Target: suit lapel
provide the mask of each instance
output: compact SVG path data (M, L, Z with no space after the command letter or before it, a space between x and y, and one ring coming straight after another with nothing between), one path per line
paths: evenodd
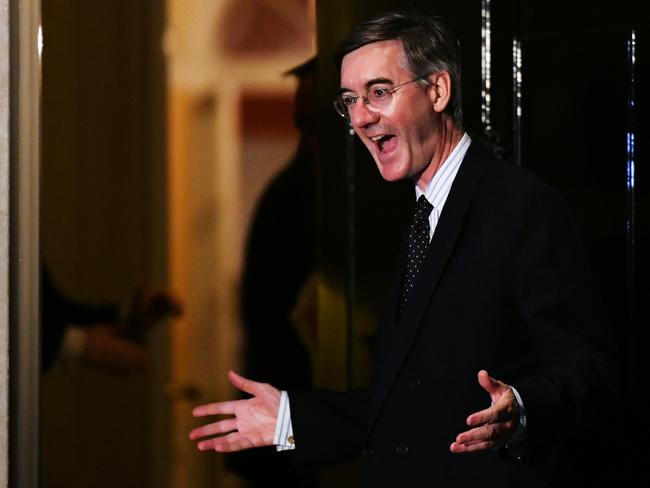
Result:
M375 376L374 392L370 406L369 419L369 430L373 426L388 394L394 383L403 364L406 359L421 326L423 316L433 296L460 234L481 176L485 169L477 144L472 144L468 150L456 176L438 223L421 269L411 293L407 304L400 314L399 320L395 323L395 313L391 314L390 320L385 316L383 325L392 325L393 331L390 345L382 350L381 364ZM398 307L396 292L394 307Z

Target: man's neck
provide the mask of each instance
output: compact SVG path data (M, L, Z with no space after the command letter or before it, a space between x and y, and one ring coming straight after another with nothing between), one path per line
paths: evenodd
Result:
M424 171L414 178L416 184L421 191L425 191L429 183L463 137L464 131L456 126L450 118L445 118L445 123L441 124L441 129L439 135L438 146L434 152L433 158L431 162Z

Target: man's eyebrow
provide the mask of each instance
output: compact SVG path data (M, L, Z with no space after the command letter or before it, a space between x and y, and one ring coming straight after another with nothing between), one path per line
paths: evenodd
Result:
M394 84L393 80L383 77L379 77L368 80L365 84L366 89L368 89L372 86L378 84ZM339 96L340 95L347 92L352 92L354 91L345 87L341 87L338 91Z
M365 84L366 88L368 88L376 84L394 84L393 80L387 78L379 77L380 78L375 78L370 80Z

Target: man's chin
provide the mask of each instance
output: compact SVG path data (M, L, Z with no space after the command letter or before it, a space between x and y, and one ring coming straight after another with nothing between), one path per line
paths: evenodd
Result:
M376 164L383 179L388 182L393 182L402 180L408 178L409 176L398 163L383 163L375 159Z

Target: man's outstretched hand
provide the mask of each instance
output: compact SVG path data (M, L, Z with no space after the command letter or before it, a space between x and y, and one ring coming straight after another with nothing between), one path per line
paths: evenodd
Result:
M279 390L269 384L252 381L230 371L228 375L231 382L237 389L252 395L249 399L213 403L199 406L193 409L193 417L203 417L213 415L226 415L230 416L194 429L189 434L190 439L199 440L196 445L200 451L213 450L220 452L228 452L273 445L273 441L280 402L281 394Z
M502 447L511 439L519 424L519 407L515 396L510 386L489 376L485 370L481 370L478 374L478 382L483 389L490 394L492 405L488 408L472 414L467 418L467 424L471 429L458 435L450 447L451 451L455 453L471 452Z

